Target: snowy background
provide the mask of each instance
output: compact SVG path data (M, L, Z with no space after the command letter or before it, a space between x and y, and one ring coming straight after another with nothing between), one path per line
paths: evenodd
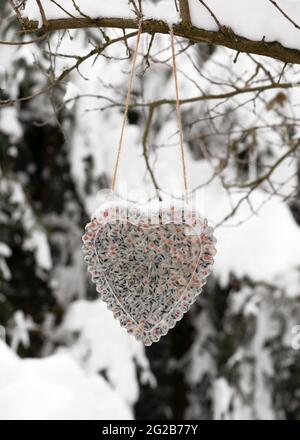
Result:
M55 33L42 43L16 46L0 45L0 335L0 419L234 419L300 419L300 345L293 343L300 320L300 170L297 152L281 160L269 179L264 180L251 191L250 183L266 173L291 147L299 136L299 66L286 66L275 60L250 56L207 45L189 45L186 40L178 38L176 44L180 94L183 100L203 95L217 95L239 89L278 83L295 83L294 87L235 95L231 98L199 100L182 105L189 182L199 210L216 228L218 251L212 277L192 309L172 331L157 344L145 349L122 329L99 299L88 277L81 251L81 235L90 215L98 205L96 194L101 189L109 187L122 120L131 59L123 42L111 45L103 55L90 57L56 87L34 98L3 106L1 102L23 98L45 88L65 69L73 65L77 56L86 54L100 41L121 37L123 31L91 29ZM152 38L145 34L142 39L132 101L130 110L119 178L139 201L142 193L153 188L143 154L143 139L149 103L163 98L174 99L169 36L155 35L148 58L144 56ZM266 1L233 1L211 0L206 2L215 12L224 25L232 27L239 35L260 40L263 33L268 41L276 40L289 47L299 48L300 32ZM166 191L181 192L182 185L177 127L174 106L160 104L155 111L148 140L150 163L160 187ZM18 27L7 1L0 0L1 40L19 40ZM144 3L148 17L178 21L178 15L173 1ZM198 1L190 0L192 21L197 26L214 31L216 23ZM109 5L101 5L103 16L132 16L126 0L111 0ZM300 1L277 0L288 13L300 21ZM41 20L35 1L28 0L26 12L28 18ZM50 1L45 1L50 18L61 17ZM96 16L95 2L84 2L87 15ZM127 41L130 48L135 45L132 38Z

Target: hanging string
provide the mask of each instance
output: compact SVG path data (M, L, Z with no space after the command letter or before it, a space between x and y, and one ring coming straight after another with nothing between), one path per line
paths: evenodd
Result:
M117 175L119 167L121 152L123 144L125 130L127 123L129 106L132 88L133 82L136 66L138 51L139 46L142 32L142 20L140 20L139 23L137 35L136 44L134 49L132 65L130 75L127 94L126 97L124 114L121 131L118 146L117 155L114 167L112 182L111 188L114 192L116 183Z
M187 199L188 185L187 173L184 146L184 138L180 108L179 88L178 83L177 71L176 60L175 47L174 38L174 34L172 26L170 26L170 37L171 41L172 59L173 74L175 86L176 98L176 106L177 124L179 132L180 150L181 161L182 165L183 179L185 195Z
M115 189L118 171L119 169L121 153L124 139L124 134L128 119L128 113L133 81L135 73L139 46L142 32L142 20L140 20L137 35L136 44L134 49L133 58L128 87L125 103L125 107L123 120L121 130L118 146L117 155L114 167L111 189L114 191ZM180 154L181 158L185 196L187 197L188 188L188 184L186 164L184 148L184 139L180 107L179 87L178 82L176 60L174 37L173 29L170 25L170 33L172 56L172 67L175 86L176 98L176 106L177 124L179 132Z

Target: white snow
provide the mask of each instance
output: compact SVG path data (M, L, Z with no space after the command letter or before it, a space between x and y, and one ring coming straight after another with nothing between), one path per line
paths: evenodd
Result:
M20 221L27 235L24 241L24 250L29 250L34 252L38 267L44 270L50 270L52 266L52 261L50 247L47 238L46 231L42 229L36 217L27 200L27 197L23 187L20 183L11 179L2 178L0 182L2 191L10 191L10 201L12 204L16 204L16 208L13 213L12 218L13 221Z
M268 42L277 41L287 47L300 49L299 31L269 0L205 0L206 5L213 13L220 24L231 28L236 34L249 39L259 41L263 39ZM107 17L113 17L134 18L134 13L128 4L128 0L113 0L99 3L92 0L75 0L83 16L86 15L92 18ZM179 19L173 0L165 0L154 4L150 2L143 1L143 11L145 19L157 19L171 23L177 23ZM203 6L198 0L189 0L192 24L199 28L211 31L218 31L218 25L208 9ZM47 18L54 19L73 17L80 17L80 13L74 6L72 0L66 0L61 3L62 9L57 6L60 2L53 3L49 0L43 0L42 4ZM300 24L300 1L277 0L278 5L296 24ZM40 26L42 24L41 15L35 0L27 0L23 15L31 20L39 21Z
M22 360L2 342L0 342L0 419L96 419L130 419L134 416L132 408L138 397L138 385L136 373L136 364L140 367L142 381L154 383L142 345L129 335L113 318L111 313L100 300L92 301L79 300L73 303L66 314L64 321L55 337L59 341L69 341L68 347L61 345L56 353L43 359L30 359ZM28 330L34 328L22 312L16 312L15 319L18 323L18 328L11 329L12 345L15 350L20 343L27 346L29 342ZM79 335L74 339L74 334ZM46 393L47 399L43 399Z
M71 304L59 333L65 338L75 333L79 334L79 338L66 349L68 353L80 363L88 373L106 372L105 373L109 381L118 394L131 406L138 398L138 386L136 374L136 362L144 372L145 381L150 379L148 362L145 356L143 346L128 334L113 317L111 312L107 309L105 303L99 300L90 302L85 300L81 300Z
M12 142L18 142L20 139L23 133L22 127L17 118L17 112L16 108L12 107L7 107L9 108L1 109L0 122L0 131L8 135L10 138Z
M299 264L294 268L283 273L278 274L275 278L274 280L277 287L282 289L285 293L285 296L288 298L295 299L300 296L300 279Z
M75 8L72 0L57 1L56 4L49 0L43 0L42 3L45 14L48 19L52 19L71 18L69 16L78 17L86 15L92 18L110 17L111 18L135 18L135 15L127 0L111 0L108 2L101 1L101 4L92 0L76 0L77 5L82 14ZM145 19L157 19L172 23L175 23L179 21L179 16L172 0L166 0L161 2L157 5L148 1L143 1L143 13ZM42 24L41 15L39 9L35 0L27 0L25 10L22 12L23 16L31 20L38 21L40 25ZM58 8L57 4L60 4L64 9Z
M213 387L213 400L214 404L213 413L213 420L221 420L225 418L227 413L228 413L230 404L234 391L230 386L225 378L219 378L215 380Z
M7 244L0 242L0 256L3 257L7 258L11 256L12 252L8 245Z
M287 47L298 49L300 48L299 35L300 31L280 13L269 0L244 0L240 1L234 0L205 0L205 3L214 14L220 24L231 28L236 34L251 40L259 41L264 38L266 42L277 41ZM208 10L197 0L189 0L192 24L197 27L207 30L214 31L218 30L218 26ZM300 21L300 1L277 0L276 2L292 20L299 25Z
M11 273L5 259L6 258L10 257L12 253L11 249L4 243L0 242L0 272L5 280L7 280L11 279Z
M207 346L206 341L213 338L214 330L211 321L205 313L204 313L199 316L195 317L194 322L195 329L197 333L197 337L194 342L191 349L191 357L192 361L188 373L188 379L191 384L195 384L201 382L202 378L207 374L216 374L216 368L213 357L208 345Z
M101 376L94 374L86 374L71 357L66 354L55 354L43 359L31 359L21 360L0 340L0 420L16 419L29 420L57 420L61 419L74 420L89 419L87 420L132 419L132 413L129 408Z
M299 266L300 258L300 230L287 206L275 196L260 210L258 215L253 215L239 226L238 221L245 219L250 213L250 208L245 203L234 218L235 227L221 227L216 230L215 234L218 240L217 253L215 260L215 273L224 285L228 282L230 273L235 273L239 278L246 275L257 281L273 282L275 277L279 274L284 274L292 268ZM250 197L254 207L258 206L265 200L265 196L261 191L257 191ZM212 198L217 203L213 207L222 210L222 198Z
M14 314L12 321L12 327L8 331L11 337L11 347L13 351L17 352L20 343L23 347L28 348L30 344L30 331L35 330L35 325L31 316L25 316L23 310L17 310Z
M44 231L37 229L31 231L31 236L24 243L24 249L31 250L35 251L35 255L38 266L45 270L50 270L52 266L52 262L49 244L46 235Z
M73 109L72 108L75 104L75 98L79 96L80 96L80 91L71 81L67 83L66 89L64 97L64 101L66 104L66 108L69 110Z

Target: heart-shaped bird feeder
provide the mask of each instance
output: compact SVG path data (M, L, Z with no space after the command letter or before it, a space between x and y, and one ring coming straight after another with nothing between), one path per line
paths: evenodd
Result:
M186 205L165 207L161 204L156 210L139 208L115 202L104 206L98 210L86 227L86 232L83 237L85 258L90 273L102 300L106 302L107 306L121 325L147 346L157 341L171 329L189 309L198 296L210 273L216 251L212 228L208 226L207 221L201 218L197 212Z

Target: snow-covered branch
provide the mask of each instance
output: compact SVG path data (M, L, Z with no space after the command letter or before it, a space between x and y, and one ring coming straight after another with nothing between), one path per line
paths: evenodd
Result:
M179 13L174 6L174 2L168 1L159 2L156 6L152 3L142 1L143 9L143 32L151 34L159 33L164 34L169 33L169 24L173 25L175 35L189 39L193 43L203 42L227 47L238 52L267 56L287 63L300 64L300 48L294 42L299 40L299 29L293 25L297 21L293 18L292 11L296 17L300 14L299 5L287 3L283 9L279 6L286 1L272 2L261 0L238 2L227 0L224 8L224 0L215 1L181 0ZM94 2L77 0L68 0L61 5L59 1L51 0L45 0L37 2L33 0L26 0L24 10L18 10L18 17L25 32L32 32L40 30L51 32L64 29L91 28L100 28L135 29L139 25L134 8L129 6L127 0L117 0L100 5Z

